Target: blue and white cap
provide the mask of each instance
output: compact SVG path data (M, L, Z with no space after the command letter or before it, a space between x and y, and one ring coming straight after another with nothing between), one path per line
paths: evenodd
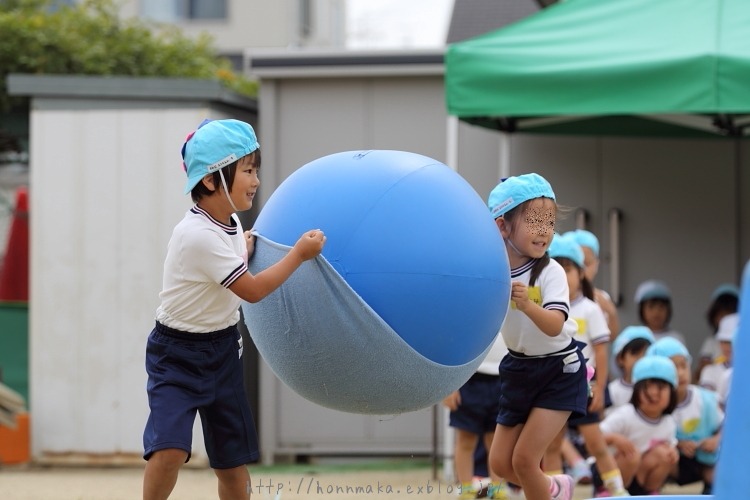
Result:
M672 299L671 291L664 282L657 280L647 280L639 285L636 290L634 299L636 304L640 303L647 300L658 299L669 301Z
M561 235L559 234L555 234L548 250L550 258L566 258L574 262L579 268L584 269L584 255L580 245L577 242L570 232Z
M646 352L646 356L653 355L671 358L674 356L681 356L687 359L688 363L692 363L692 359L686 346L676 339L672 337L663 337L649 346Z
M488 206L491 212L492 216L496 219L524 202L532 199L544 197L555 200L555 196L551 186L548 181L541 176L535 173L509 177L501 181L491 192L488 199Z
M577 229L563 234L567 235L571 235L577 242L581 247L586 247L591 249L595 256L599 256L600 245L597 237L592 233L584 229Z
M637 339L642 339L646 340L651 344L655 343L655 338L651 330L645 326L635 325L633 326L629 326L622 330L620 334L615 339L612 346L612 356L615 357L631 342Z
M716 289L712 292L711 296L711 300L713 301L724 295L727 295L739 298L740 292L739 288L735 285L730 283L723 283L716 287Z
M256 150L260 147L255 132L249 124L235 119L227 119L223 120L205 120L201 123L196 131L188 135L182 148L183 167L188 177L184 192L185 194L190 193L203 177L233 163Z
M635 384L643 380L652 379L662 380L670 384L676 389L678 381L676 368L673 362L668 358L661 356L644 356L635 363L632 374L632 382Z

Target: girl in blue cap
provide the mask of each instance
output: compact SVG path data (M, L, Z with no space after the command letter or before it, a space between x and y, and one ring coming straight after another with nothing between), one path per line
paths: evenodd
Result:
M678 450L680 454L679 461L670 472L672 478L679 486L700 481L704 484L702 495L711 495L714 478L714 467L717 461L722 426L724 415L715 392L699 386L691 384L691 357L686 347L674 338L666 337L657 341L648 348L647 354L661 356L670 359L676 367L678 380L677 393L677 405L672 414L677 426Z
M634 300L638 308L639 317L643 325L647 326L653 333L656 340L666 337L673 337L685 345L685 338L683 334L671 328L670 323L673 315L672 296L671 291L664 282L657 280L648 280L641 283L636 290Z
M599 265L600 261L599 256L600 247L598 237L591 232L583 229L577 229L564 234L570 236L580 245L584 255L584 272L588 281L593 285L599 270ZM616 306L613 301L610 295L604 290L594 287L593 292L594 296L593 300L600 306L605 315L612 339L619 333L619 318Z
M560 264L550 259L547 250L553 238L557 212L554 193L549 183L536 173L507 178L494 188L489 197L488 204L504 241L511 269L511 303L501 331L509 352L500 363L501 393L497 425L490 452L490 466L501 477L521 486L528 500L571 500L575 483L572 477L562 474L551 477L544 474L540 466L545 451L572 414L581 415L586 414L587 392L586 366L579 343L573 339L578 326L569 316L569 295L566 275Z
M610 407L606 410L606 414L618 407L626 404L631 400L633 391L632 370L636 362L644 356L648 347L655 341L653 334L649 328L641 325L632 325L625 328L615 340L612 345L612 357L620 372L620 376L609 382L607 389Z
M671 415L677 405L677 371L672 361L662 356L645 356L635 363L633 370L634 389L630 403L619 407L605 418L600 425L608 445L616 449L615 458L622 473L625 484L632 495L658 494L665 482L673 466L678 463L679 455L677 449L676 424Z
M242 361L242 338L237 328L241 300L256 302L273 292L305 261L317 257L326 241L321 230L306 231L283 259L256 275L248 273L248 257L253 254L255 237L244 231L235 212L250 209L259 185L258 172L261 161L259 145L251 125L237 120L204 121L185 141L182 154L188 179L185 189L195 203L175 228L169 241L155 326L148 339L146 355L147 385L150 413L144 432L144 458L148 461L144 472L143 499L166 499L174 487L180 467L190 459L195 413L200 413L207 453L218 480L219 497L223 499L249 499L251 491L250 479L246 464L258 459L258 443L252 414L244 391Z
M568 427L579 431L587 452L596 459L596 464L607 491L611 496L628 496L623 484L622 476L613 457L609 451L598 424L604 409L608 362L610 333L603 311L594 300L594 290L584 271L584 253L577 241L570 233L555 236L549 249L549 255L561 265L566 273L569 289L570 307L570 315L576 322L578 329L575 337L584 344L582 351L587 363L595 373L595 377L591 382L591 394L587 415L569 419ZM562 472L561 454L566 430L564 427L545 454L544 465L546 473L552 475ZM589 468L582 459L579 464Z

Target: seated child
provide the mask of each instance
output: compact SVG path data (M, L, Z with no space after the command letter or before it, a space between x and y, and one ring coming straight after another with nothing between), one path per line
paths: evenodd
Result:
M677 405L672 414L677 426L678 449L680 453L679 462L675 465L670 473L671 478L679 485L689 484L700 481L704 484L702 495L711 495L714 473L720 439L720 429L723 422L724 414L720 408L715 392L691 384L691 358L686 347L675 339L667 337L656 342L647 349L647 355L658 355L671 359L677 370L678 379L677 396Z
M622 474L624 484L632 495L658 494L674 465L678 463L679 455L677 448L676 426L674 419L670 416L676 405L677 371L671 360L660 356L645 356L636 362L633 368L632 379L634 384L631 402L616 409L599 424L608 445L615 448L615 459Z
M632 368L639 359L645 355L646 350L655 340L651 330L644 326L627 326L616 338L612 346L612 355L621 375L620 377L609 382L607 389L608 406L607 413L616 407L621 406L630 402L633 388L632 377Z

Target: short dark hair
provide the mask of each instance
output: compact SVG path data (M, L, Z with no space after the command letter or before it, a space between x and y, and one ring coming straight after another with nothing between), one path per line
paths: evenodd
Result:
M656 302L661 303L666 305L668 311L666 321L667 326L670 322L672 317L672 307L671 300L664 298L653 298L649 299L643 300L638 304L639 318L644 325L645 323L643 312L644 307L647 303Z
M729 293L725 293L718 296L711 304L707 313L707 319L713 333L716 333L718 329L718 325L715 320L718 315L723 312L729 314L738 312L739 306L739 300L736 295Z
M636 338L627 343L620 351L616 356L616 361L620 361L626 353L634 354L638 354L644 352L651 344L650 340L643 338Z
M584 271L576 262L569 258L565 257L555 257L554 260L558 261L563 268L567 271L567 267L571 266L578 269L581 275L581 291L584 296L590 300L594 300L594 288L592 284L585 275Z
M213 195L215 192L206 187L201 179L191 191L191 199L196 203L205 197ZM237 167L239 160L234 162L221 169L223 171L227 185L227 189L231 192L232 187L236 172ZM255 168L260 169L261 160L260 149L257 149L249 154L254 156ZM222 186L220 171L216 171L211 174L214 186Z
M638 410L640 403L639 393L645 389L645 385L650 383L663 384L669 386L670 390L670 401L668 407L664 410L664 414L671 414L677 406L677 393L676 388L666 381L661 379L656 379L648 378L650 379L645 379L638 382L634 385L630 403Z

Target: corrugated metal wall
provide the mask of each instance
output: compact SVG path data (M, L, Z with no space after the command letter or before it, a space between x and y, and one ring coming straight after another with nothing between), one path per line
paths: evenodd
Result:
M122 97L108 96L99 99L38 95L34 98L31 113L30 181L31 223L30 371L33 457L38 461L76 459L87 456L108 456L109 463L141 456L142 432L148 414L144 363L146 339L152 327L161 287L163 262L172 228L192 204L189 196L183 195L184 178L179 151L185 136L206 117L220 118L229 116L254 121L249 109L233 108L198 95L177 100L134 98L125 91ZM205 458L201 432L195 432L195 459Z

